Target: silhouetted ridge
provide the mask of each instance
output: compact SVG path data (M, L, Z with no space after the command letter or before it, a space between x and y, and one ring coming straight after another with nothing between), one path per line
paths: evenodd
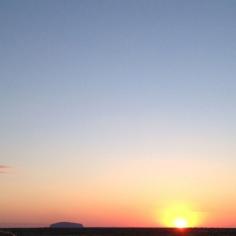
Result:
M50 228L82 228L83 226L83 225L79 223L67 222L56 222L58 223L54 223L50 225Z

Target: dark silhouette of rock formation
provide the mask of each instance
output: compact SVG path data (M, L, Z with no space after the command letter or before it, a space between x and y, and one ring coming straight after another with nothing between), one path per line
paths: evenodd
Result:
M58 223L54 223L50 225L50 228L82 228L83 226L83 225L79 223L67 222L56 222Z

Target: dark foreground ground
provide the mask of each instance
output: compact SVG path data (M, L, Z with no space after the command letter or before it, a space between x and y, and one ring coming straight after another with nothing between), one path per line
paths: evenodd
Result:
M9 229L0 229L0 236L8 236L5 234L1 233L1 231L12 233L8 235L23 236L172 236L170 235L182 236L180 235L187 236L211 236L211 235L215 236L219 235L220 236L236 236L236 228L203 228L181 229L159 228L92 228L70 229L61 229L39 228L13 228Z

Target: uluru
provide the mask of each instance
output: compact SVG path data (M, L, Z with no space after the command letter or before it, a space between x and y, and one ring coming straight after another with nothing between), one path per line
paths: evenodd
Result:
M71 222L56 222L58 223L54 223L50 225L50 228L83 228L83 225L79 223Z

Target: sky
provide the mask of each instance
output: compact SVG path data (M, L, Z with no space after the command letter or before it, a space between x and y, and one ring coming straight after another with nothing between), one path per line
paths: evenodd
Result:
M103 0L39 0L1 0L0 5L0 131L0 226L44 226L57 221L65 220L79 222L87 226L170 226L175 217L186 217L190 226L236 227L236 173L235 123L236 117L236 64L236 1L232 0L121 0L117 1Z

